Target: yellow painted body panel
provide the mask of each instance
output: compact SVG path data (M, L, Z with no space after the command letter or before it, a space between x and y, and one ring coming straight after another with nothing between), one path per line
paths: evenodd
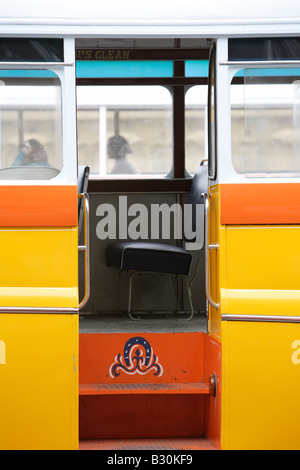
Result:
M300 316L300 290L286 290L242 289L221 289L222 307L222 311L234 315L261 315L290 316Z
M78 315L8 314L0 314L0 414L1 418L0 435L0 449L78 449L78 425L77 421L78 407Z
M0 312L0 449L78 449L78 314L61 313L32 313L29 307L68 309L78 309L78 232L76 227L56 228L34 228L24 228L0 229L0 310L6 307L26 307L29 313L18 313L12 309L12 313Z
M300 414L299 398L300 392L300 324L283 323L236 322L224 321L223 326L223 341L222 350L223 362L222 385L222 426L221 441L222 449L268 449L272 450L289 449L300 450L299 430Z
M300 262L300 226L227 226L227 256L231 261L227 267L227 288L242 289L262 289L299 290Z
M235 227L227 226L226 231L226 256L228 261L226 272L226 288L221 292L223 313L237 314L268 315L279 315L300 316L300 292L299 288L300 270L300 226L253 226Z
M0 229L0 238L1 253L0 260L0 306L49 307L78 308L78 235L77 228L54 228L44 229L34 228L32 229Z

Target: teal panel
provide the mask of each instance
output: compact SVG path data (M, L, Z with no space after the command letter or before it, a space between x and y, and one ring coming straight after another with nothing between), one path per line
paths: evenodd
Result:
M187 60L185 63L185 73L186 77L208 77L208 73L209 61L202 60L196 61L198 60Z
M130 78L153 77L173 77L173 65L172 61L76 61L76 77L79 78Z

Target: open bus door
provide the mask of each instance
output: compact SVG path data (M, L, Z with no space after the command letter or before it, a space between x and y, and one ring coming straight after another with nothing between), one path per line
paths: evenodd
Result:
M221 449L299 449L299 438L295 430L299 421L299 393L300 389L299 360L299 305L299 230L300 218L299 195L299 75L300 39L255 39L220 39L212 53L211 67L215 73L210 75L210 91L217 91L217 108L211 104L211 136L215 136L216 152L210 151L210 185L206 201L207 215L206 260L209 270L207 278L209 306L210 333L221 341L222 348L222 404Z
M0 190L1 194L0 217L1 258L0 285L0 411L1 418L0 445L1 449L78 449L78 366L78 237L77 230L78 216L77 193L76 136L74 45L72 40L52 39L1 39L2 43L0 62L0 94L1 148Z

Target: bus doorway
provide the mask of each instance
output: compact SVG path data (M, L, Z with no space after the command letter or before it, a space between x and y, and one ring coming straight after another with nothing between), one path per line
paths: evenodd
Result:
M207 337L208 325L205 291L204 246L204 200L200 198L197 210L197 226L184 230L183 208L189 204L188 197L195 174L200 163L206 172L207 147L206 140L207 122L208 42L182 42L182 48L175 48L173 40L166 40L146 48L134 47L110 49L108 40L104 48L98 45L102 42L81 39L76 42L77 79L78 156L80 164L89 164L91 169L88 188L90 203L91 292L89 301L80 314L79 363L79 428L82 449L85 441L96 440L100 446L103 439L155 439L184 437L187 441L183 445L190 445L188 439L198 439L198 445L214 446L205 439L207 432L213 434L214 425L207 431L203 418L210 408L203 404L215 402L217 377L209 372L211 367L206 359L207 351L215 348ZM191 260L191 277L198 266L191 288L193 315L188 291L183 277L175 282L167 273L133 273L108 262L108 251L116 242L129 243L134 242L157 243L186 249ZM203 188L204 193L208 182L207 175ZM130 414L130 426L125 425Z

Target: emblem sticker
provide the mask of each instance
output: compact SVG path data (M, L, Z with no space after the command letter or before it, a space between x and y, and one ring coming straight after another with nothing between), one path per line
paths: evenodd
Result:
M129 339L124 346L123 355L119 353L115 358L115 362L110 366L109 373L112 378L115 378L119 376L121 372L131 375L138 373L139 374L144 375L150 372L159 377L163 374L163 367L159 364L157 356L153 353L153 349L150 344L145 338L137 336Z
M0 339L0 365L5 365L6 363L6 345L3 340L2 342Z

